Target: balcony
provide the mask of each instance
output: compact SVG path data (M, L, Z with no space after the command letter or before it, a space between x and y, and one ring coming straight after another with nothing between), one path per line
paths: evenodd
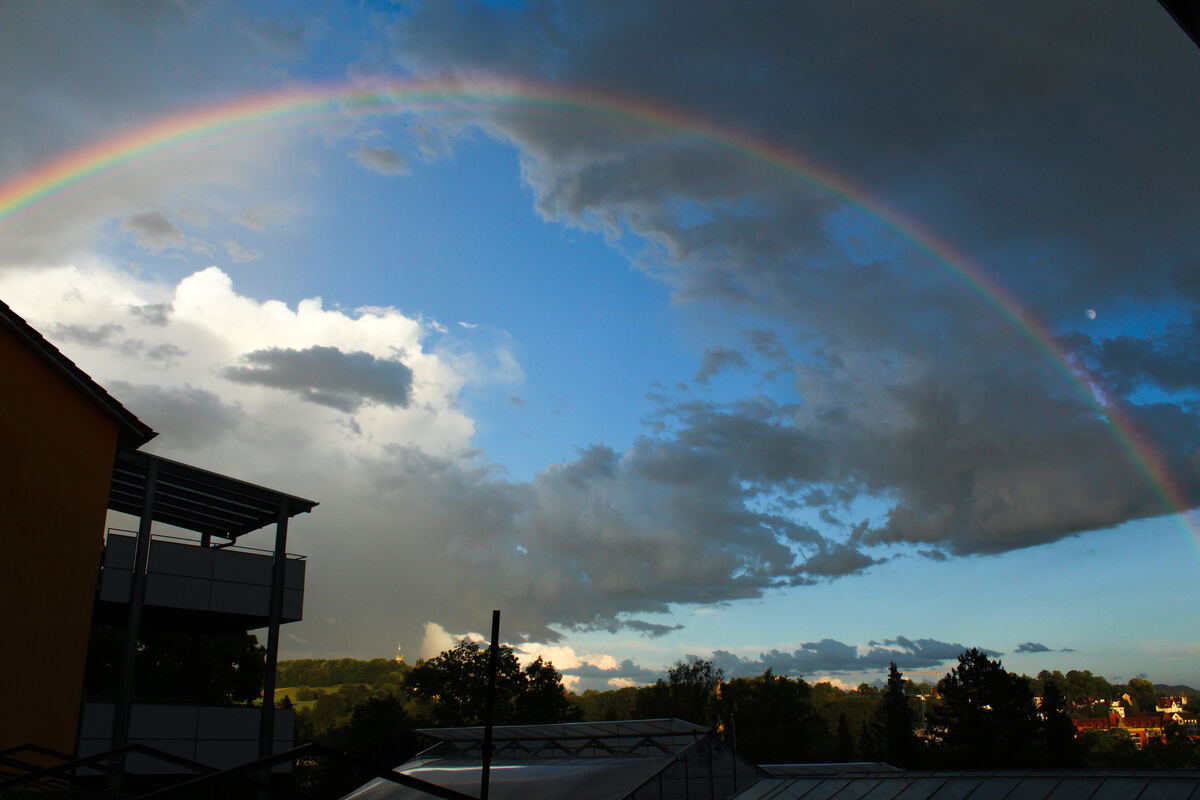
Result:
M200 542L155 534L150 545L143 623L148 628L213 632L247 631L269 625L272 554L268 551L238 546L201 546ZM99 580L95 618L100 623L122 625L126 617L137 534L111 529L107 535ZM302 619L306 561L304 557L288 554L286 563L283 598L282 623L293 622Z
M136 703L132 705L129 742L142 744L219 769L231 768L258 758L260 708L250 707L149 704ZM87 702L84 706L80 727L78 757L84 757L108 750L112 728L113 703ZM295 713L291 710L275 709L273 752L282 752L294 747ZM127 769L136 774L187 774L186 768L136 753L128 758ZM285 771L291 767L284 765L274 771Z

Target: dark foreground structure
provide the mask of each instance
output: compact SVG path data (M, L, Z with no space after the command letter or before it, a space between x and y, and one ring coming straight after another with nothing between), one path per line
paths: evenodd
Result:
M627 798L631 800L726 798L757 780L756 767L736 756L705 727L676 719L510 726L495 726L493 736L494 752L490 770L490 800L545 799L596 800ZM479 797L483 727L420 730L438 742L396 770L404 774L475 797ZM417 790L377 780L348 795L348 800L405 800L430 796Z
M734 800L916 800L1200 800L1200 773L1189 771L1068 770L1058 771L904 771L887 768L858 769L853 765L817 765L764 765L765 775L748 788L734 795Z
M286 552L288 521L318 503L140 451L157 434L6 305L0 301L0 361L10 385L0 396L0 499L9 518L0 536L0 615L5 627L5 658L0 659L0 781L54 763L141 743L176 759L118 753L111 761L113 772L193 774L198 766L221 769L293 747L294 712L246 706L140 702L133 692L139 635L152 630L193 636L267 629L264 697L273 698L280 625L302 617L305 561ZM121 631L124 644L109 702L82 702L85 662L92 624L111 625ZM103 531L108 510L135 516L136 531ZM267 549L240 548L241 537L264 528L273 529L273 545Z

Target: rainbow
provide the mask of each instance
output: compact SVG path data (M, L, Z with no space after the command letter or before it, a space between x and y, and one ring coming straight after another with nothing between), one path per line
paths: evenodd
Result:
M145 158L168 157L176 151L260 134L334 116L433 112L467 114L508 110L524 114L574 115L680 136L716 146L769 169L785 173L809 188L866 212L916 251L924 254L1008 322L1064 375L1073 391L1107 420L1115 441L1154 492L1167 513L1177 514L1183 528L1200 543L1200 528L1194 529L1188 515L1189 505L1159 457L1116 404L1097 401L1092 388L1095 383L1069 356L1046 325L1024 309L1014 296L957 249L900 212L881 203L849 179L797 153L703 119L627 97L521 81L489 79L468 81L379 79L352 84L302 85L179 113L76 150L0 185L0 232L51 204Z

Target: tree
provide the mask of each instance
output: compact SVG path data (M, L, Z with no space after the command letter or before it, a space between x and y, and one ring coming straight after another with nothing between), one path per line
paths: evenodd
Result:
M523 724L531 724L579 719L580 713L570 702L563 685L561 675L550 662L545 662L540 656L524 669L525 685L516 698L514 721Z
M1039 761L1042 730L1028 682L1022 677L1008 673L998 660L993 661L983 652L973 648L959 655L959 664L938 682L938 690L943 703L929 712L930 722L940 743L937 754L946 766L958 768L1012 768L1033 766Z
M464 638L452 648L427 661L418 662L405 679L405 691L438 726L452 727L483 724L489 659L489 653L477 643ZM498 724L563 722L576 718L576 712L568 701L558 671L540 658L522 670L511 647L502 645L498 651L494 720Z
M717 709L723 727L731 734L736 722L738 753L755 763L777 763L822 760L828 757L830 748L829 731L824 719L816 712L810 699L811 689L803 680L774 675L770 669L758 677L733 679L720 685Z
M835 755L836 760L842 762L852 762L858 759L858 754L846 714L839 712L837 730L837 747Z
M1084 765L1093 768L1131 768L1139 765L1139 752L1129 732L1121 728L1084 730L1079 741Z
M1158 697L1158 693L1151 681L1141 678L1133 678L1128 683L1127 689L1136 710L1145 713L1154 712Z
M185 701L189 702L249 704L261 696L265 674L265 650L253 635L246 633L222 634L197 634L143 630L138 637L135 665L135 697L149 701ZM112 626L94 626L90 635L84 691L88 699L109 700L115 697L126 631Z
M913 715L902 676L895 663L891 661L887 683L874 716L875 735L882 759L896 766L914 767L917 757L917 740L913 730Z
M1042 720L1045 749L1045 765L1052 767L1076 767L1081 765L1081 757L1074 724L1066 712L1066 702L1056 682L1052 679L1043 681L1042 703L1039 710Z
M701 725L712 726L716 720L714 705L717 689L723 677L723 670L714 669L712 662L697 658L690 662L679 661L670 669L666 680L660 678L656 683L640 690L635 707L635 715L641 718L679 718Z

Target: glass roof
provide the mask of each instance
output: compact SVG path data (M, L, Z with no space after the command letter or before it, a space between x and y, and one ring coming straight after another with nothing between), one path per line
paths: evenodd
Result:
M1200 800L1200 773L1166 772L1142 773L1096 770L1077 770L1068 772L1028 771L996 772L930 772L852 779L843 777L763 778L733 797L737 800L888 800L1046 800L1194 800Z

